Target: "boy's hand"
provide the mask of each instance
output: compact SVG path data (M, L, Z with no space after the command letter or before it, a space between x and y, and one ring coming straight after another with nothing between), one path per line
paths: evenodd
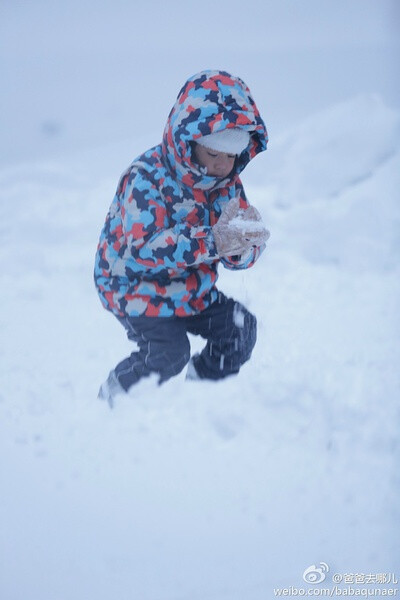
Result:
M230 226L238 227L244 235L245 239L251 241L252 245L259 246L263 245L270 238L270 232L264 227L260 213L254 206L249 206L246 210L240 211L236 218L231 221Z
M240 230L230 227L230 222L238 215L240 203L238 198L234 198L227 203L220 216L217 223L212 228L214 239L218 254L221 257L227 256L240 255L250 248L249 244L244 238Z
M240 209L240 203L238 198L234 198L228 202L216 224L212 229L217 250L219 256L231 256L245 254L252 246L260 246L265 243L269 236L269 232L263 226L260 214L253 206L246 209Z

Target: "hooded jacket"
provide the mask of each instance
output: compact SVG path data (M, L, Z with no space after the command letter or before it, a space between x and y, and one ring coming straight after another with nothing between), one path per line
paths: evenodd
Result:
M207 70L191 77L182 88L168 118L161 143L138 157L122 175L100 236L95 263L95 283L103 306L119 317L151 316L165 317L176 316L183 317L199 313L217 299L217 269L220 262L228 269L246 269L254 264L264 247L254 247L244 256L222 258L218 257L211 229L217 221L225 204L233 198L239 197L241 208L249 207L239 175L251 159L266 149L268 139L266 128L248 88L242 80L223 71ZM232 172L224 179L208 175L192 158L192 143L200 137L232 127L244 129L250 133L249 145L236 159Z

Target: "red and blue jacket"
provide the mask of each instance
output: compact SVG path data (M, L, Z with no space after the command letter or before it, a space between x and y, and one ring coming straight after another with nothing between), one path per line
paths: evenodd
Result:
M249 207L239 175L251 159L266 149L268 139L265 125L246 85L242 80L223 71L208 70L191 77L182 88L168 118L161 143L135 159L122 176L102 230L96 255L94 276L97 289L104 307L118 316L184 317L201 312L217 299L217 271L220 261L227 269L246 269L254 264L264 247L254 247L244 256L222 258L218 256L212 234L212 227L217 221L225 204L234 197L239 197L241 208ZM224 179L208 176L192 158L192 145L199 137L233 127L244 129L250 133L249 146L236 159L235 166L230 175Z

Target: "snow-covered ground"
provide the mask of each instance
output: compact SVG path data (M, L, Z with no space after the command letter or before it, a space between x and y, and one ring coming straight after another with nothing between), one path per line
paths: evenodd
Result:
M293 107L290 127L275 136L274 114L283 122L290 111L279 113L279 93L285 108L288 90L271 84L265 69L251 59L255 98L271 132L270 149L246 169L243 178L248 197L257 206L271 232L267 250L252 270L236 273L220 270L219 288L245 303L258 317L258 342L252 357L238 376L219 383L185 381L184 373L159 388L152 379L143 381L111 411L96 399L99 386L112 366L133 350L120 324L100 306L92 281L93 260L99 234L121 172L138 153L159 141L163 121L186 74L222 64L222 42L213 63L186 56L185 66L176 67L157 100L158 111L147 132L141 121L134 136L136 110L118 113L125 95L107 96L111 118L104 139L93 130L104 117L101 98L80 115L75 103L84 87L71 76L81 67L62 45L66 81L43 89L48 105L40 109L40 89L26 113L6 124L4 160L0 168L1 347L0 404L0 600L272 600L274 587L304 586L304 569L324 561L331 568L325 582L331 584L333 573L400 573L399 445L400 283L400 115L372 77L377 93L364 88L353 74L361 92L342 97L332 96L340 74L332 73L331 101L322 95L324 110L310 105L301 118ZM26 36L37 36L37 47L50 36L28 6L24 14L17 3ZM32 75L57 68L44 46L31 59ZM103 1L98 13L82 9L82 17L93 19L93 32L81 25L95 49ZM85 73L92 54L77 42ZM118 78L106 62L104 89ZM352 3L328 2L342 16ZM58 33L66 45L70 14L64 9L65 30ZM231 55L232 70L247 80L244 57L239 71ZM20 89L15 88L15 111L25 102ZM50 111L51 99L64 95L54 114ZM9 100L1 115L5 123L14 103ZM41 120L41 110L48 115L39 131L33 117ZM73 129L64 135L61 112ZM21 44L12 58L16 65L24 50ZM271 92L272 113L262 104ZM55 22L55 8L42 18ZM299 75L294 107L302 92ZM155 110L154 97L144 111ZM193 351L202 345L192 337ZM13 29L4 37L11 44ZM14 83L22 73L13 70ZM100 32L106 37L108 22Z
M93 256L100 228L116 184L116 173L93 180L87 173L95 170L96 156L70 156L61 162L40 162L1 170L2 381L1 386L2 523L1 596L4 600L101 600L244 599L271 599L273 586L300 585L303 569L318 561L328 562L332 572L389 572L398 569L399 543L398 475L399 377L399 205L397 201L400 169L398 141L399 116L374 97L359 97L321 113L284 135L259 162L246 190L273 233L266 253L252 270L242 273L221 272L220 288L246 303L259 318L259 338L252 361L234 378L218 383L184 381L184 374L158 388L152 379L142 383L112 411L96 400L97 389L110 368L131 349L119 324L101 307L92 284ZM261 163L269 160L277 167L263 183ZM371 144L364 139L366 121Z

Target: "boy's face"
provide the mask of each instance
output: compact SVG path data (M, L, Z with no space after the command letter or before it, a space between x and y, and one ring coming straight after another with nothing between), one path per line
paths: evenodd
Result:
M209 149L197 143L194 145L194 158L201 167L205 167L207 170L207 174L211 176L223 178L228 176L232 170L234 166L236 155L219 152Z

